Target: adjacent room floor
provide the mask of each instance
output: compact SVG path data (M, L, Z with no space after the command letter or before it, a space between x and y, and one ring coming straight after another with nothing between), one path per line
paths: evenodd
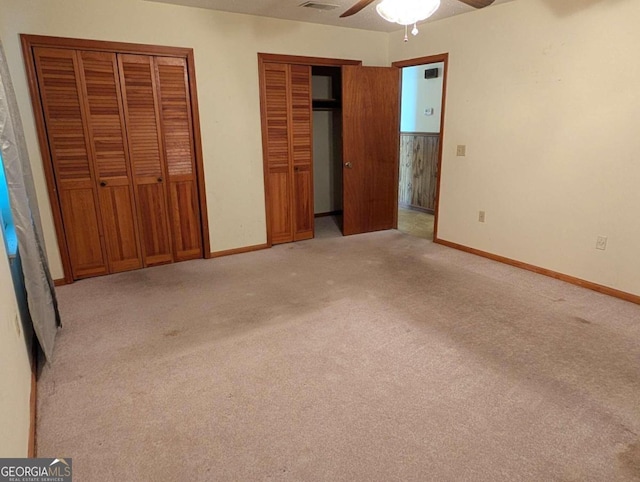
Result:
M434 216L428 213L400 207L398 211L398 230L406 234L407 234L429 240L433 240L434 228Z
M569 481L638 480L640 470L640 307L571 285L457 251L396 231L389 231L349 237L329 236L231 257L187 262L81 281L58 289L64 327L59 336L54 363L44 368L39 381L37 455L72 457L77 480L346 480L491 480Z

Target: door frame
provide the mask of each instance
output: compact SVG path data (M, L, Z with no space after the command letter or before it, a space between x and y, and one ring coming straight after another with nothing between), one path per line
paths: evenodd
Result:
M438 227L440 200L441 176L444 139L444 126L448 77L449 53L442 53L423 57L400 61L393 62L392 66L402 69L406 67L410 67L428 64L443 62L444 63L442 99L440 126L440 139L438 151L437 170L436 193L434 215L434 224L433 241L438 240ZM402 82L400 92L402 93Z
M362 60L339 59L285 55L259 52L257 55L258 59L258 68L261 124L263 159L264 192L265 198L265 213L267 244L268 249L273 246L272 239L269 208L270 202L270 194L268 191L268 173L267 156L268 158L266 111L266 92L262 73L264 63L278 63L294 65L303 65L311 67L326 66L341 67L347 65L351 65L362 66ZM311 168L313 170L313 159Z
M191 104L196 175L198 190L203 256L206 260L211 258L210 241L209 234L201 134L193 49L188 48L81 39L21 34L21 44L40 149L59 250L64 272L63 284L69 284L74 281L66 238L60 201L58 197L52 159L47 134L43 108L35 68L34 48L38 47L111 52L122 54L132 54L182 58L186 61Z

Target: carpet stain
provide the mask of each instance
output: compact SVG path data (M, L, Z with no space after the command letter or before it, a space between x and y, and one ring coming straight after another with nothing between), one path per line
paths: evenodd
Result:
M174 337L178 336L181 332L180 330L172 330L163 334L165 335L163 336L168 337Z
M635 480L640 480L640 441L633 444L630 444L625 451L619 454L618 457L620 463L627 473L633 476Z
M580 323L585 324L592 324L592 322L583 318L579 317L574 317L574 319Z

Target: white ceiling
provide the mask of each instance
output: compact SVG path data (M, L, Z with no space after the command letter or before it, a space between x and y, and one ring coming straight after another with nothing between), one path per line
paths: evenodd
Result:
M319 3L326 3L340 6L336 9L327 11L298 7L307 0L146 0L151 1L231 12L299 21L375 31L390 32L403 28L399 25L390 23L382 19L376 12L375 5L380 2L375 2L354 16L342 19L338 17L351 6L356 3L356 0L313 0ZM456 15L474 11L475 9L455 0L441 0L441 7L428 21L433 21ZM489 9L498 4L510 2L514 0L497 0Z

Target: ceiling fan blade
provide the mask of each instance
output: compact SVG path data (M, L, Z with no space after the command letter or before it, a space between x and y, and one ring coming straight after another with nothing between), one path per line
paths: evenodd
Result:
M339 16L342 18L348 17L353 15L357 13L375 1L376 0L360 0L350 8L341 15Z
M478 9L486 7L491 5L496 0L458 0L461 2L470 6Z

